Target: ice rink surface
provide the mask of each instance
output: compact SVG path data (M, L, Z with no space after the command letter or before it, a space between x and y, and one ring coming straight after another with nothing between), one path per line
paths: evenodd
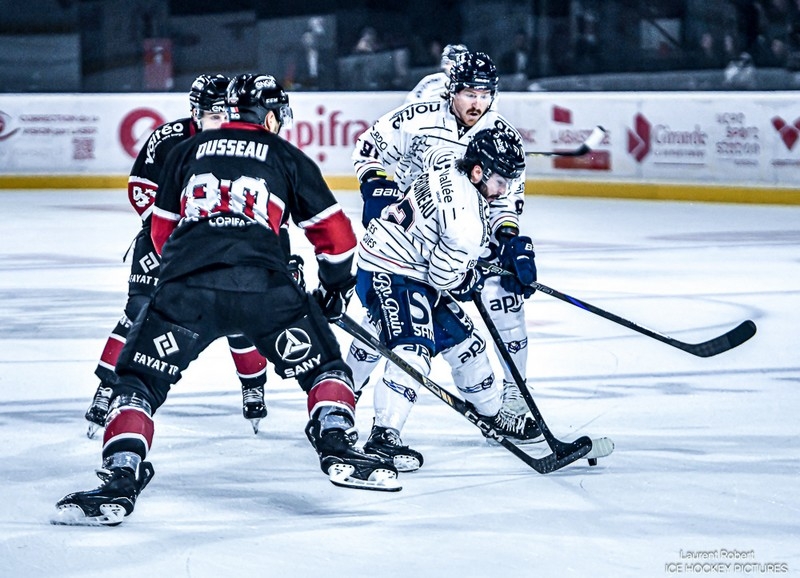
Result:
M529 197L522 230L535 238L540 282L682 341L702 342L752 318L758 326L758 335L738 348L709 359L697 358L538 292L526 304L530 342L529 385L550 428L564 441L584 434L613 437L617 451L592 468L583 460L551 475L539 475L501 447L488 445L474 426L424 390L403 432L403 440L425 454L423 469L400 477L405 489L395 494L336 488L324 476L303 431L307 418L305 397L295 383L270 374L267 395L269 414L256 437L241 415L241 395L224 339L215 343L191 366L155 417L156 433L150 457L157 473L125 523L118 527L82 528L49 525L55 502L68 492L96 488L101 441L86 439L83 415L97 384L93 371L106 338L124 307L129 267L121 258L140 226L122 191L3 191L5 206L0 238L0 576L82 578L267 576L368 577L653 577L683 574L751 576L800 574L800 419L800 359L797 336L800 325L800 207L787 207ZM365 442L372 420L372 391L369 387L359 405L358 427ZM345 192L338 195L355 224L360 206L358 194ZM443 386L453 386L445 363L436 359L432 377ZM295 229L292 242L308 264L313 261L310 246ZM538 444L526 448L538 456L546 449ZM362 316L354 301L349 314ZM345 347L351 340L337 329Z

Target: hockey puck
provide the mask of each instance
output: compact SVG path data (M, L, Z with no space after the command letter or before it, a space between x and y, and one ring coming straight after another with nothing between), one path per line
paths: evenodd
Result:
M597 463L597 458L589 458L588 461L589 465L592 466L596 466L598 462Z

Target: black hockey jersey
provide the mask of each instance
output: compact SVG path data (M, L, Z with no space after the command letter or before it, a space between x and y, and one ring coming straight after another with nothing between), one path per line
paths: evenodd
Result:
M162 252L161 280L166 280L217 266L255 265L277 270L284 270L286 257L279 243L279 230L290 219L302 229L315 249L321 282L330 287L338 287L350 279L356 243L351 224L325 182L317 165L295 146L260 126L248 123L234 122L223 124L221 129L206 131L176 146L167 159L156 198L152 221L152 237L157 250Z
M139 152L132 168L128 181L128 197L131 205L141 218L145 227L149 225L153 205L160 181L162 170L169 152L178 144L184 141L198 132L191 118L184 118L165 123L155 129Z

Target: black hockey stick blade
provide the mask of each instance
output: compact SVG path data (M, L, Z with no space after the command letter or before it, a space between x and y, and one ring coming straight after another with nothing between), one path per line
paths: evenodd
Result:
M372 347L456 411L464 416L479 429L485 436L494 440L537 472L543 474L551 473L583 457L591 450L592 442L590 438L583 437L569 444L558 442L557 449L542 458L534 458L519 448L512 442L494 429L492 425L483 419L462 399L453 395L424 375L392 351L350 317L345 314L334 323L355 338Z
M673 340L675 346L681 349L699 357L711 357L734 348L745 342L754 336L757 330L756 325L752 320L746 320L736 327L722 335L704 342L695 344L687 344L679 341Z
M597 125L587 139L577 148L571 151L530 151L525 153L526 156L550 156L573 157L579 157L587 154L600 145L605 137L606 133L604 127Z
M756 331L756 324L750 320L743 321L740 325L724 334L701 343L687 343L645 327L586 302L561 292L537 282L532 282L531 287L541 292L573 305L642 334L699 357L711 357L737 347L755 335ZM499 275L513 275L513 273L487 261L479 260L478 265L488 273Z

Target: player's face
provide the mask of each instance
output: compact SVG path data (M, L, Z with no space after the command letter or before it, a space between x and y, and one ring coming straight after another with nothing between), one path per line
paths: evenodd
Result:
M203 111L200 116L199 123L202 130L210 130L217 129L228 120L227 114L223 112L219 112Z
M511 179L508 179L497 174L493 174L481 183L480 191L486 200L490 202L506 195L509 189Z
M490 91L481 89L466 88L453 95L453 111L455 115L461 122L470 127L475 125L478 121L488 109L492 102L492 96Z

